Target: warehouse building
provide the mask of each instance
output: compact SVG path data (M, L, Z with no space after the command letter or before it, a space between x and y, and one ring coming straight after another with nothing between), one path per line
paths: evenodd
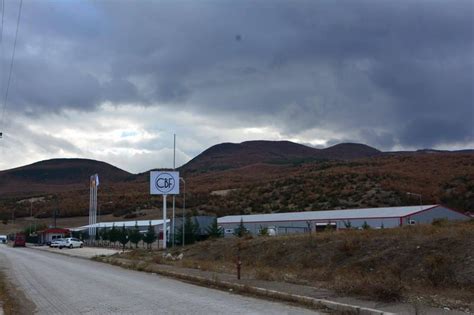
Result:
M124 226L128 229L133 229L137 225L141 233L145 233L148 229L150 224L154 227L156 233L162 233L163 229L163 220L135 220L131 221L123 221L107 222L103 222L92 224L74 228L70 228L71 231L76 232L80 232L87 233L90 227L94 227L98 230L103 229L110 229L115 226L115 228L121 228ZM170 221L168 218L167 223L167 230L169 230Z
M104 229L110 230L113 226L118 229L124 227L127 229L134 229L136 224L143 235L148 229L150 224L155 229L155 233L162 239L163 227L163 220L132 220L129 221L102 222L69 229L73 232L80 232L87 234L90 227L95 227L97 231ZM207 238L208 234L207 230L215 218L214 216L192 216L191 219L193 224L197 225L197 235L199 239L203 239ZM175 228L176 234L182 227L183 219L180 217L176 217L175 224ZM167 236L170 237L172 225L172 221L167 218Z
M470 220L469 216L441 205L422 205L418 206L394 207L336 210L278 213L268 214L244 215L235 215L218 218L218 223L224 230L224 236L232 236L242 220L247 230L254 235L258 235L262 228L267 228L270 235L275 235L297 233L303 233L311 231L316 232L324 230L329 226L335 229L360 228L364 226L368 226L372 228L392 228L406 225L423 224L430 224L436 219L459 220Z

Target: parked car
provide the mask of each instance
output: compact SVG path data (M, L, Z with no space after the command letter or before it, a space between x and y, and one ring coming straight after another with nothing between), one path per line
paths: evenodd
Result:
M59 246L60 249L64 247L72 248L77 247L83 248L83 242L80 240L76 238L65 238L63 243Z
M49 246L53 248L55 247L57 248L61 248L67 246L66 243L65 239L61 238L57 238L59 239L55 239L50 242Z
M7 235L0 235L0 242L2 243L6 243L7 241Z

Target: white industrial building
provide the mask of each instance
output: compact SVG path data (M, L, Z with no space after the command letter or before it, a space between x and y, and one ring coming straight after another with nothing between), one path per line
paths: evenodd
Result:
M252 234L257 235L262 227L267 227L272 234L279 234L302 233L312 231L320 231L326 229L329 224L336 229L361 228L365 225L375 228L392 228L407 225L432 223L436 219L461 220L469 220L470 217L462 213L441 205L421 205L420 206L390 207L336 210L312 211L246 215L235 215L218 218L218 223L224 230L224 236L231 236L242 220L247 230Z
M70 231L77 232L87 232L90 227L94 227L98 230L103 228L110 229L114 226L119 229L125 226L125 228L130 229L134 228L136 224L140 231L144 233L148 230L150 223L154 228L156 233L159 233L163 231L163 220L134 220L132 221L124 221L106 222L102 222L69 229ZM170 221L168 218L167 223L167 229L169 234L170 225Z

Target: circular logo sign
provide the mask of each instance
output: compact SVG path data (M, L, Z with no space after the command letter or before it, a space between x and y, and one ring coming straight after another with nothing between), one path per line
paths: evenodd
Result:
M157 190L164 194L166 194L174 189L175 185L175 181L172 175L168 173L162 173L156 178L155 182L155 186Z

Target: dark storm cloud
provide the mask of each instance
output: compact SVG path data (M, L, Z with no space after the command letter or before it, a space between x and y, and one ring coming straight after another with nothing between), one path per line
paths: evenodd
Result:
M92 110L105 101L153 106L158 103L207 115L211 119L236 119L244 126L272 126L288 137L316 127L342 133L344 138L360 140L387 150L396 145L422 147L474 141L473 129L473 9L472 1L372 1L168 1L145 1L141 3L125 1L79 2L25 2L11 98L16 110L41 113L69 108ZM5 44L11 43L13 31L9 31Z

